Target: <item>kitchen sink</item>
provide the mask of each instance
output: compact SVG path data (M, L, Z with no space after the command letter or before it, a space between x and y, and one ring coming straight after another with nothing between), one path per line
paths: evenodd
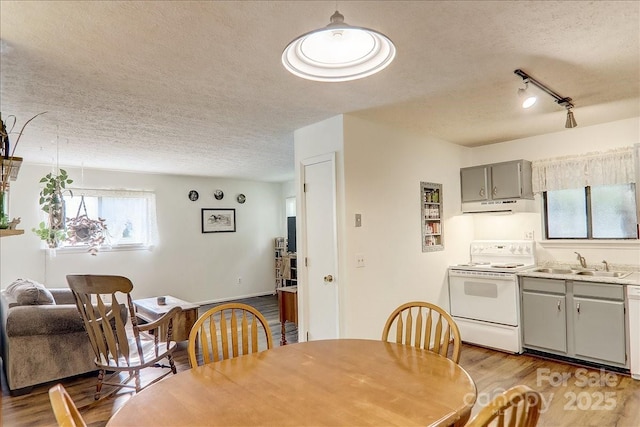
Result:
M532 271L537 272L555 274L570 274L574 273L574 271L570 269L550 268L539 268Z
M574 274L580 275L593 276L602 277L623 278L631 274L632 272L605 271L604 271L579 271Z

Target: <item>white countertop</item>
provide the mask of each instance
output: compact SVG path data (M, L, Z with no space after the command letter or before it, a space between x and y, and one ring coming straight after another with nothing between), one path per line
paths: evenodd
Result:
M621 278L596 276L582 275L572 273L562 274L541 272L537 272L533 269L516 273L520 276L544 278L565 280L580 281L617 284L624 285L629 285L640 286L640 272L633 272L628 276Z

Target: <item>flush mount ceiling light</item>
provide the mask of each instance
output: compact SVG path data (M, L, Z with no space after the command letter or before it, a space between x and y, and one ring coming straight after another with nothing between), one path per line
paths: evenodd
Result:
M325 27L303 34L291 42L284 50L282 56L283 66L291 73L305 79L326 82L340 82L354 80L366 77L376 73L387 67L394 59L396 52L395 46L387 36L374 30L349 25L344 22L344 16L337 11L330 18L330 23Z
M520 69L515 69L514 73L522 78L525 84L525 88L518 89L518 95L523 96L530 82L532 84L552 97L557 104L566 108L567 112L567 117L565 125L566 128L573 128L577 127L577 123L574 117L572 110L574 106L572 103L572 98L568 97L563 97L558 94ZM523 108L529 108L535 101L527 105L528 98L523 103Z

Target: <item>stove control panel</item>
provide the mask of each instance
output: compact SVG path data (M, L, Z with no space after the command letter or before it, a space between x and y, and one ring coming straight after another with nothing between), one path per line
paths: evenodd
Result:
M535 241L530 240L497 241L491 240L478 240L472 242L470 246L471 262L519 262L527 265L531 265L535 264Z

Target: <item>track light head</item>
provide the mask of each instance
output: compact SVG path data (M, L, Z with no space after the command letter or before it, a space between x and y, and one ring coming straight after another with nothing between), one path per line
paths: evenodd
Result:
M526 87L522 88L518 88L518 97L523 98L522 107L526 109L529 108L535 104L537 100L537 97L528 91L528 79L524 81Z
M573 128L577 127L577 123L575 119L572 111L571 108L567 108L567 116L565 126L565 128Z

